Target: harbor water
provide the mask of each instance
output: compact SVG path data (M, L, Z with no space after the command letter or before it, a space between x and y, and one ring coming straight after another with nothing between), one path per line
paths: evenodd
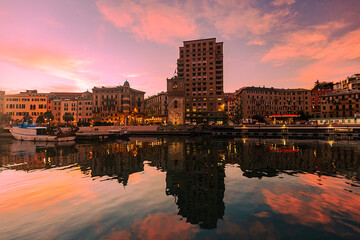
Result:
M47 143L29 142L5 139L0 141L0 239L359 239L360 233L360 142L342 141L267 139L243 139L187 138L175 137L161 138L139 138L124 141Z

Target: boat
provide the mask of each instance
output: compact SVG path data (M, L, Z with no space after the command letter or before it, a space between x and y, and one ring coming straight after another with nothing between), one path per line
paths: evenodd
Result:
M16 140L34 141L57 142L72 141L76 140L73 134L67 133L62 133L60 130L57 134L53 135L47 134L47 129L46 127L38 126L30 124L24 123L19 124L21 125L15 125L10 131L11 134Z

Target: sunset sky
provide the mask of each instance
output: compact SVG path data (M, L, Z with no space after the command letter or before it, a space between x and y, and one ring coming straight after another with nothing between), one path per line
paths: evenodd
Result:
M59 91L83 91L96 86L112 86L122 84L127 78L132 88L145 91L147 96L166 90L166 78L174 75L179 48L184 40L216 37L218 41L224 42L224 92L231 92L244 86L269 86L286 88L301 87L311 88L317 79L321 81L337 81L360 71L360 0L354 0L218 0L176 0L52 0L0 0L0 88L8 93L18 92L27 89L37 89L42 92Z

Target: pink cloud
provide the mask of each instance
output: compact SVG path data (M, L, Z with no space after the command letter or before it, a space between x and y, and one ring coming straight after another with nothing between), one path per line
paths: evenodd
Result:
M173 44L178 41L181 40L194 37L196 33L196 25L194 19L184 11L182 11L179 7L167 5L156 1L149 2L144 0L132 1L127 0L120 3L110 0L99 0L97 3L97 7L104 17L107 20L123 31L127 31L132 33L136 39L141 40L145 39L160 43Z
M275 6L290 5L294 4L296 1L297 0L276 0L271 3L271 4Z
M219 0L211 4L203 4L203 10L200 16L210 21L215 21L214 25L217 31L226 39L239 38L250 38L268 33L278 28L285 29L292 25L290 20L294 13L287 9L264 10L260 8L253 6L254 2L246 1L223 1Z

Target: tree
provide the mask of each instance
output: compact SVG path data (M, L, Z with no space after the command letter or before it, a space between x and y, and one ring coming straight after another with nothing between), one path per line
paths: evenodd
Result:
M45 122L46 122L50 123L53 119L54 121L54 115L50 112L52 111L48 111L44 113Z
M260 123L266 123L266 122L263 116L259 115L255 115L251 118L255 120L256 120Z
M310 112L307 112L301 111L297 113L300 115L299 119L302 120L308 121L311 117L312 116L308 113Z
M0 122L4 124L8 124L11 120L11 116L8 114L0 114Z
M71 113L67 112L63 115L62 119L63 117L63 120L67 122L67 124L71 121L75 120L74 119L73 115Z
M38 116L38 118L36 119L36 123L40 124L45 123L45 119L44 115L42 115Z
M28 122L29 123L33 121L33 118L29 115L28 114L24 116L22 120L24 122Z

